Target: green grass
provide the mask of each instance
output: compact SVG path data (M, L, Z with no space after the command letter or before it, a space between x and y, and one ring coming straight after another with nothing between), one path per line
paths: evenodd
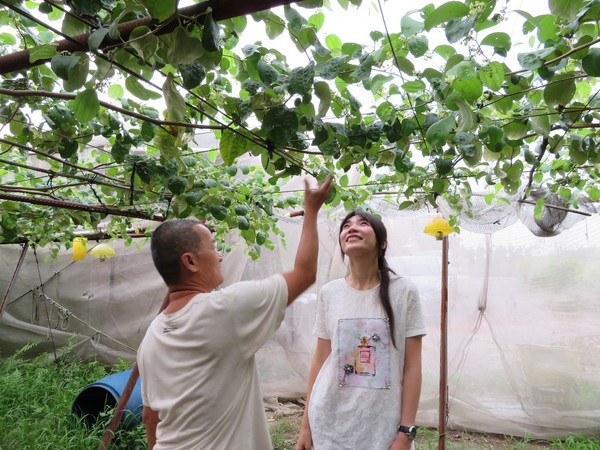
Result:
M0 360L0 450L95 450L101 442L102 436L112 416L112 411L105 411L94 428L88 429L79 421L74 420L71 411L74 399L83 388L109 374L122 372L130 368L128 363L122 362L110 367L93 362L84 363L71 357L68 349L61 350L57 358L46 354L30 359L24 357L32 348L30 344L13 356ZM570 436L563 441L546 442L476 433L450 432L446 444L447 450L480 450L484 449L503 450L600 450L600 441L579 436ZM301 422L300 415L276 417L270 426L274 450L293 450ZM140 425L131 430L118 431L110 450L147 450L144 428ZM435 429L421 428L417 444L418 450L437 450L438 435Z
M71 416L71 407L76 396L84 387L109 374L121 372L130 368L126 363L121 363L109 368L97 363L82 363L69 357L68 351L62 351L56 360L48 355L42 355L32 360L26 360L20 356L30 350L32 346L26 346L18 353L9 358L0 361L0 438L0 450L79 450L96 449L101 441L103 432L112 416L110 411L103 412L95 428L89 429ZM141 425L130 431L118 432L114 439L114 449L134 450L147 448L144 429Z

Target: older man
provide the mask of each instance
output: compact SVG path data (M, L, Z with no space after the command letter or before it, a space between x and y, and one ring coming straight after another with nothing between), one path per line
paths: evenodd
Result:
M153 262L169 289L169 305L151 323L138 351L138 361L142 383L143 415L150 450L175 449L225 449L266 450L272 448L254 359L255 354L281 324L285 314L285 308L316 280L318 248L317 214L333 187L329 177L317 189L310 189L306 180L304 222L293 269L258 281L239 282L220 290L215 290L223 281L220 264L222 258L216 249L211 233L201 222L189 219L168 221L160 225L153 233L151 244Z

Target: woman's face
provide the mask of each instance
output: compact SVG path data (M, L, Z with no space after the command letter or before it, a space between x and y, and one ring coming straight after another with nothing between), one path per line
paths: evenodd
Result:
M354 215L347 220L342 226L339 238L341 248L344 254L350 257L377 254L377 243L375 233L369 221L359 215Z

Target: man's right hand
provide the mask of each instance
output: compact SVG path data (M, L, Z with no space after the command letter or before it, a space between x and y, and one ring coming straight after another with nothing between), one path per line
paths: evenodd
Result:
M315 213L319 210L326 200L330 194L332 190L332 176L328 175L324 181L315 189L311 189L309 186L308 180L305 179L305 215L308 213Z

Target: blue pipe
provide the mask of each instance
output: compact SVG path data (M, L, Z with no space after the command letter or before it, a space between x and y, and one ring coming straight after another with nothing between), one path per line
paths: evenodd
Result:
M112 409L116 406L123 391L130 377L132 370L128 370L120 373L109 375L89 385L82 390L75 399L71 411L72 415L78 418L82 418L85 424L89 427L93 426L102 412ZM138 379L124 410L119 426L124 429L131 429L138 425L141 421L143 405L142 404L140 379Z

